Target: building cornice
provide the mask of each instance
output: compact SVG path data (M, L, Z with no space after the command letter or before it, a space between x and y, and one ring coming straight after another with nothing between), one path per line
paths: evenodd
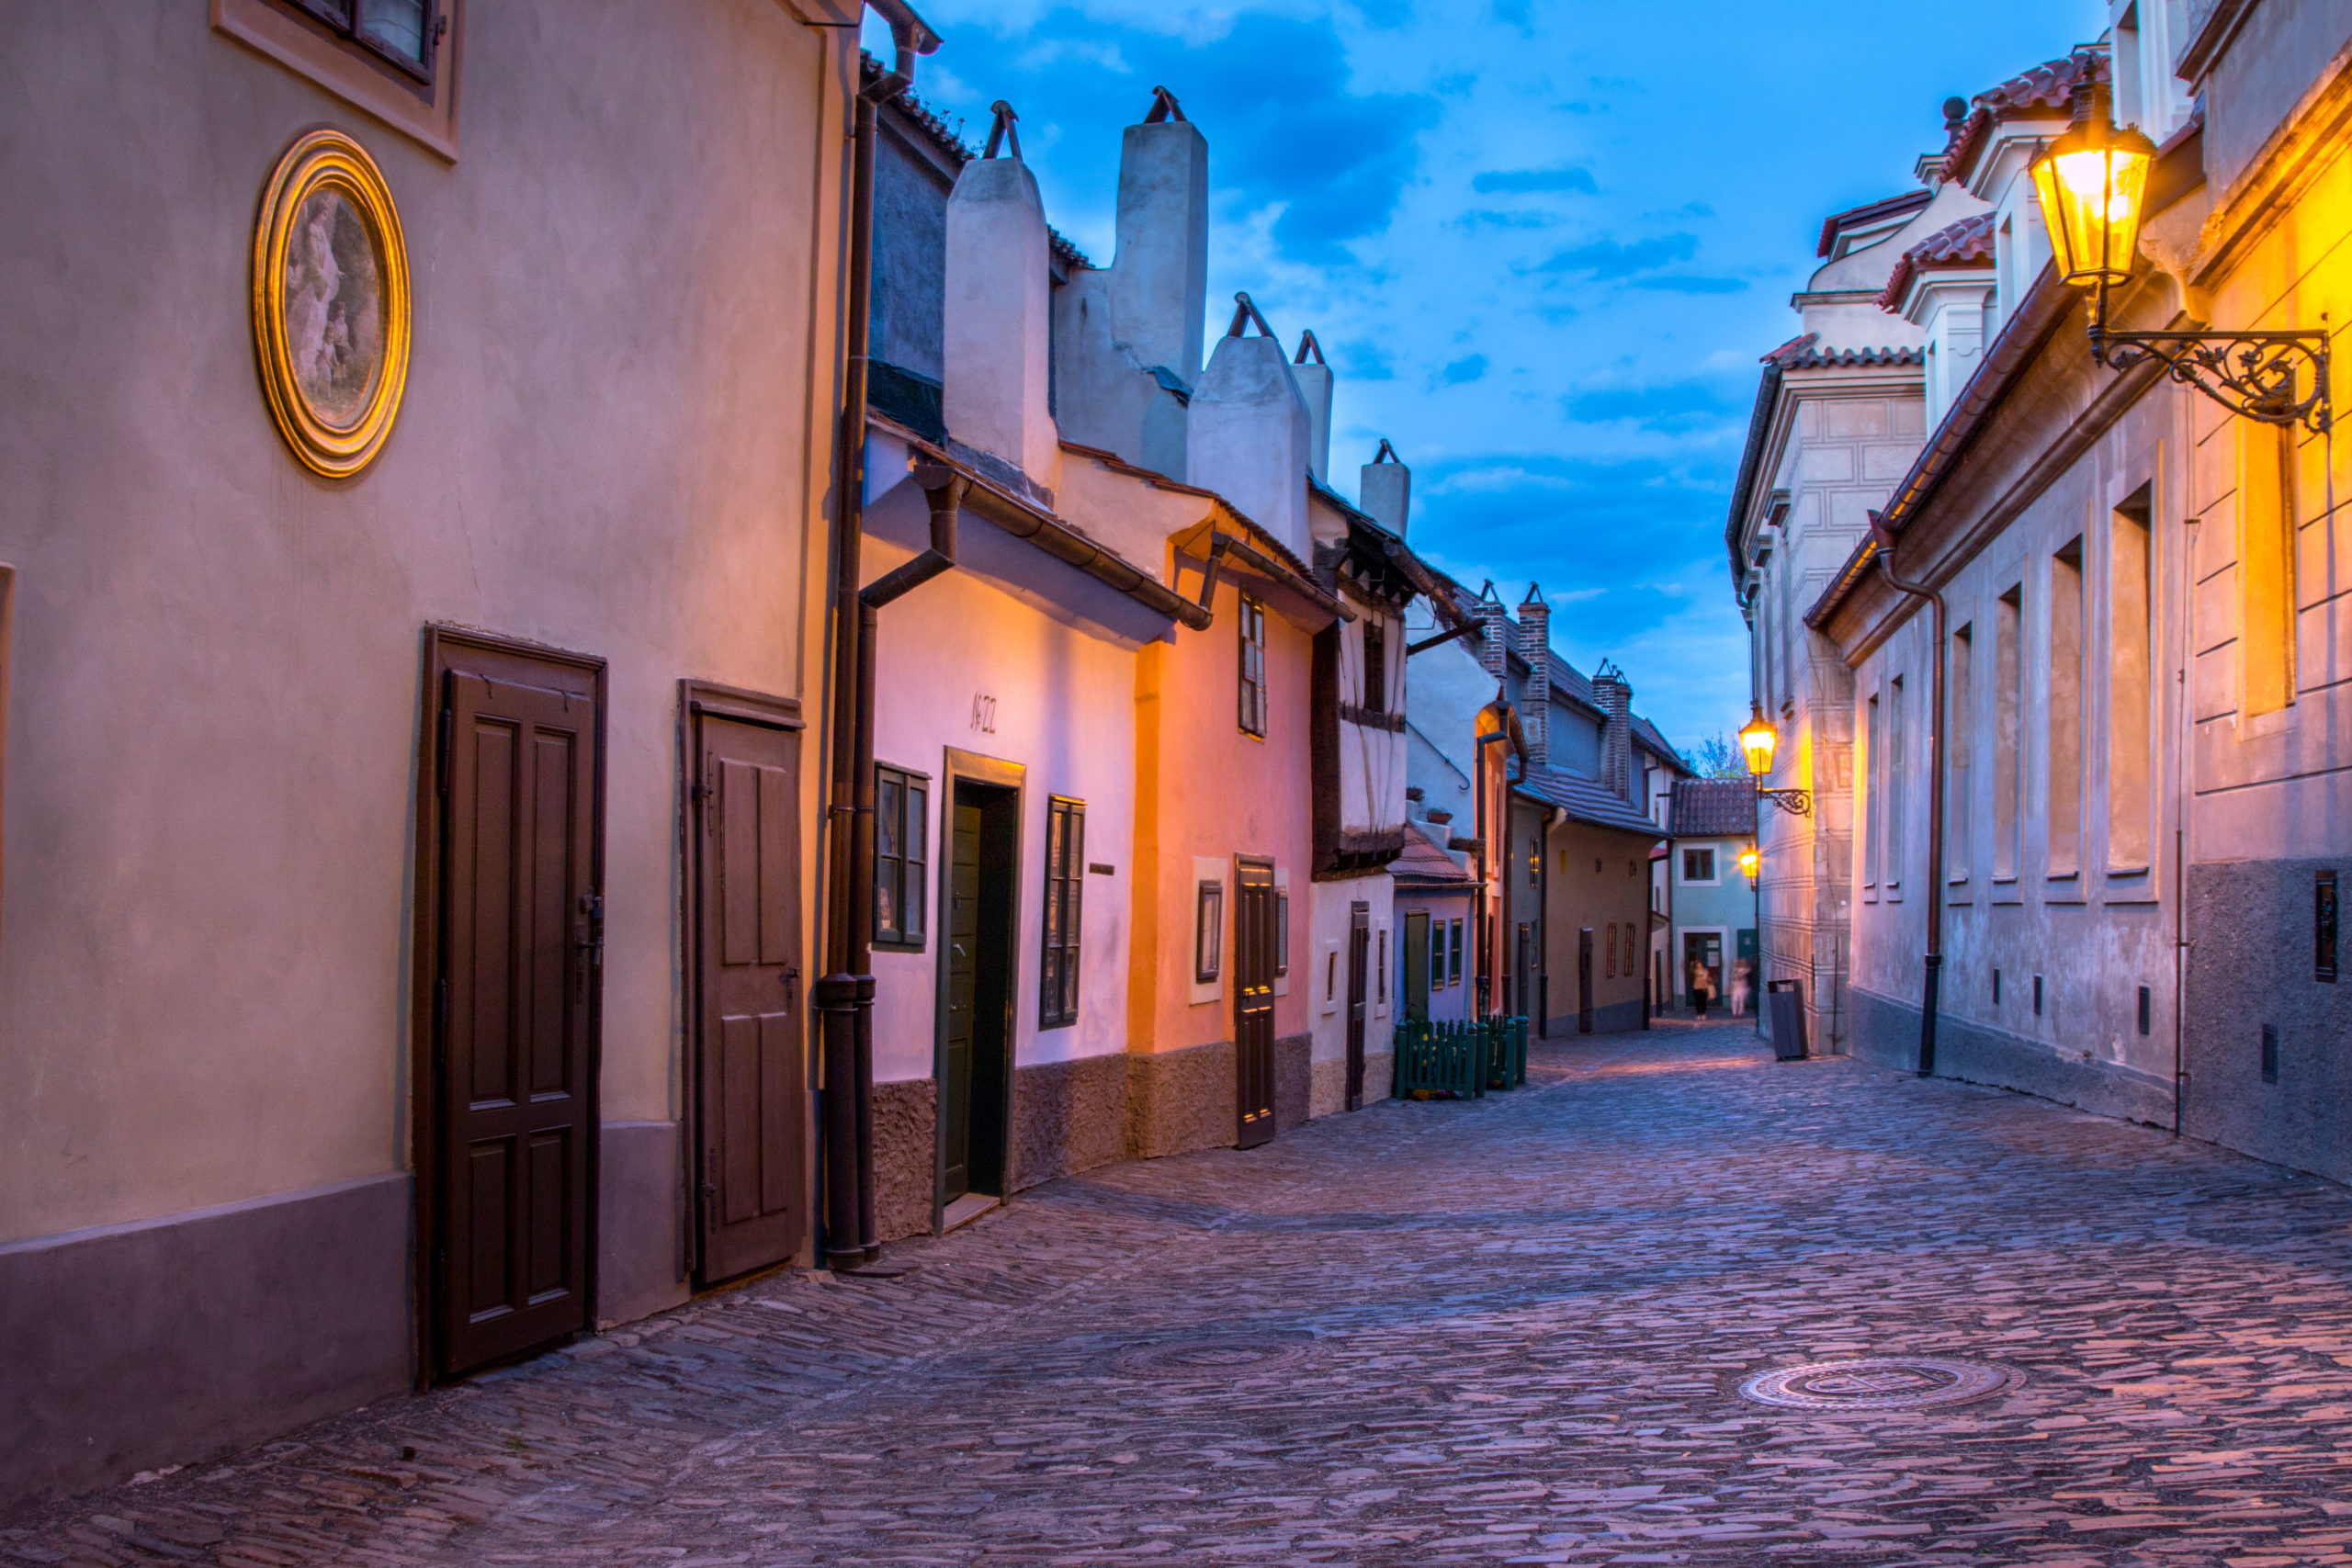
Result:
M2347 134L2352 134L2352 43L2335 54L2231 186L2220 194L2199 231L2198 254L2189 270L2189 282L2205 289L2243 261L2250 248L2294 212L2300 201L2341 156Z

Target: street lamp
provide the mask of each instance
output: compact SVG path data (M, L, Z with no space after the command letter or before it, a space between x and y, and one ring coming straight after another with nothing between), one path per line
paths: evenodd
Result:
M1759 783L1770 771L1778 737L1771 724L1761 714L1759 705L1752 704L1751 720L1737 732L1754 793L1760 802L1771 804L1794 815L1810 815L1813 803L1810 792L1800 789L1765 789Z
M1738 863L1752 890L1758 887L1760 869L1760 856L1756 847L1751 844L1743 849L1738 857Z
M2096 81L2087 60L2074 91L2073 124L2032 161L2030 171L2059 274L2065 282L2093 291L2094 302L2089 335L2094 360L2120 372L2155 359L2174 380L2189 385L2244 417L2278 425L2304 424L2315 434L2330 428L2327 333L2324 331L2116 332L2107 327L2109 290L2130 281L2155 146L2138 130L2113 124L2109 89ZM2307 364L2314 373L2311 392L2299 397L2300 369Z
M1763 959L1764 946L1761 924L1759 876L1760 869L1760 854L1757 845L1753 843L1744 847L1736 861L1751 889L1756 950L1752 988L1757 1015L1760 1018L1763 1010L1762 999L1765 983Z

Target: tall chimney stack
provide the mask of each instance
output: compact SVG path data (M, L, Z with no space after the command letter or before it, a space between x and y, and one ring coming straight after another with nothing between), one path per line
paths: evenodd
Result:
M1601 781L1604 786L1622 798L1633 798L1633 773L1631 760L1631 688L1621 670L1605 660L1591 680L1595 702L1605 715L1601 740Z
M1402 540L1406 536L1409 502L1410 469L1398 459L1387 439L1381 440L1374 461L1360 468L1359 508Z
M944 272L944 415L951 440L1015 468L1049 494L1058 476L1058 434L1049 409L1050 288L1048 233L1035 181L1021 159L1013 110L1000 99L984 153L964 165L947 202Z
M1508 661L1508 615L1489 580L1472 609L1480 625L1481 635L1479 649L1480 663L1487 673L1499 683L1506 680Z
M1279 343L1247 294L1237 294L1237 310L1226 335L1219 340L1189 404L1188 481L1214 490L1303 559L1311 556L1306 511L1306 479L1311 446L1307 410ZM1254 323L1261 336L1242 335Z
M1551 694L1548 604L1542 597L1539 586L1531 582L1527 595L1519 607L1520 652L1531 670L1520 704L1521 718L1530 765L1540 768L1548 766L1548 736Z
M1310 469L1317 480L1329 485L1328 460L1330 430L1333 377L1312 330L1303 332L1291 370L1308 412L1310 439Z
M1207 151L1204 138L1184 117L1173 95L1158 85L1144 123L1127 126L1123 133L1115 220L1116 246L1111 293L1113 336L1128 346L1142 368L1171 370L1190 389L1200 378L1205 318L1208 211Z

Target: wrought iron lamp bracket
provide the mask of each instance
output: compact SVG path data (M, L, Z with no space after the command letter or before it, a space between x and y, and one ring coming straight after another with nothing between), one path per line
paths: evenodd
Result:
M2106 326L2106 290L2102 286L2089 338L2094 360L2120 372L2154 360L2163 364L2170 379L2192 387L2235 413L2258 422L2285 426L2301 424L2314 434L2326 434L2331 426L2329 333L2325 331L2269 330L2236 332L2116 332ZM2310 391L2299 396L2305 368L2311 373Z
M1813 808L1813 800L1810 792L1803 789L1758 789L1755 792L1759 801L1774 806L1794 816L1809 816Z

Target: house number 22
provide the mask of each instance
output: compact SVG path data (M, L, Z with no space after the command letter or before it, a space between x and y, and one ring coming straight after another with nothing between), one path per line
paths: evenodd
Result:
M976 733L995 734L996 728L997 699L992 695L976 694L972 700L971 727Z

